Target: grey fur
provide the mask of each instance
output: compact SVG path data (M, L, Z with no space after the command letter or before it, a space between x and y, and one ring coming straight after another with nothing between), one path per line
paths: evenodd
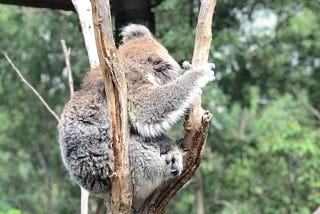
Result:
M142 25L131 24L123 28L120 34L121 37L122 35L122 42L124 43L132 39L140 37L148 36L152 36L151 31L150 33L149 29Z
M201 88L214 79L213 64L207 64L203 66L194 68L192 66L182 75L182 70L178 64L169 54L165 48L154 39L148 29L140 25L131 25L123 30L122 34L124 38L123 43L119 48L119 57L125 71L128 87L129 118L132 132L129 144L129 149L134 191L134 201L144 199L161 184L179 175L183 168L182 160L183 153L178 144L167 137L164 132L183 115L186 110L201 93ZM113 170L113 164L114 158L111 146L112 130L110 115L105 99L105 90L103 78L99 69L93 69L86 77L80 90L75 93L62 112L59 128L59 138L63 162L71 175L79 184L90 192L107 198L111 189L110 176Z

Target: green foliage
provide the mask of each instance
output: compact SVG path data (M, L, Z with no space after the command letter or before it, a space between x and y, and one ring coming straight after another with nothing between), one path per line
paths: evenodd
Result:
M214 114L208 138L206 154L202 163L204 182L205 209L207 213L296 213L310 213L320 206L319 153L320 143L319 122L300 102L291 92L290 85L296 87L305 101L320 110L320 30L320 1L258 1L252 0L242 1L228 0L218 2L214 16L213 37L209 61L215 62L217 81L206 88L203 97L203 105ZM0 56L0 214L37 213L79 213L80 192L77 186L70 178L62 164L57 143L57 123L33 94L19 79L6 60ZM82 78L89 67L77 18L74 13L0 5L0 49L7 52L10 57L23 74L48 102L55 112L60 113L69 95L65 66L60 40L64 38L71 49L71 62L77 89ZM175 0L166 0L155 9L157 36L179 62L192 59L194 37L199 1ZM196 213L194 183L192 179L175 197L166 212L172 214L189 213ZM172 136L180 137L184 134L180 127L172 130Z
M21 211L16 209L11 209L6 212L1 212L0 210L0 214L21 214Z
M1 173L0 178L0 211L6 213L18 213L15 208L27 213L42 213L46 210L50 212L64 208L60 213L71 213L76 210L70 206L78 207L74 201L65 202L69 198L73 198L71 189L77 186L72 184L61 162L59 148L57 142L57 123L35 96L20 80L6 60L1 56L0 61L0 166ZM64 58L59 39L65 39L68 45L73 49L71 58L77 84L79 79L79 71L83 72L88 69L88 64L78 27L77 18L74 14L22 8L0 5L0 23L2 27L0 33L1 42L0 49L6 52L23 74L57 112L61 110L68 97L67 79L64 70ZM66 22L62 26L61 22Z
M264 106L257 106L258 101L253 92L250 97L252 104L247 108L241 108L236 104L228 111L221 114L217 113L215 115L220 123L221 130L219 134L222 139L209 141L210 146L216 149L217 156L224 168L212 171L212 176L205 177L210 190L216 193L218 197L231 202L242 213L247 213L253 208L260 213L310 213L319 201L319 183L316 172L320 166L317 160L319 154L320 134L314 126L311 115L301 104L296 102L291 95L286 95ZM216 186L210 185L210 178L220 180ZM242 201L244 201L248 209L244 209Z

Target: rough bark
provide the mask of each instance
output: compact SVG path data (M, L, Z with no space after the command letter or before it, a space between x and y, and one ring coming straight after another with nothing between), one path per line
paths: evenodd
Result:
M209 122L212 116L210 112L201 108L201 99L200 98L195 103L193 107L189 112L186 118L184 126L186 131L183 144L185 148L190 150L184 160L184 169L181 176L166 184L161 188L152 194L144 203L139 213L162 213L170 200L183 185L192 177L199 166L204 152L205 142L207 137ZM199 65L207 63L211 41L211 29L213 12L216 4L216 0L204 0L201 5L197 25L195 40L195 44L192 62L193 65Z
M104 76L107 100L112 116L112 123L113 133L112 146L114 154L114 165L115 171L111 179L112 184L111 203L111 208L110 213L118 214L119 213L131 213L132 195L132 187L130 167L128 153L129 132L128 123L127 100L127 88L125 76L120 64L113 36L109 1L103 0L92 0L92 5L94 28L96 42L100 64L100 68Z

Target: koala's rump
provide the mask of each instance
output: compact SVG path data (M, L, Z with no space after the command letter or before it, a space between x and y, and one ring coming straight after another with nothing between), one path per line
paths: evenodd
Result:
M64 111L61 117L61 121L59 125L59 136L62 158L67 169L77 183L89 191L95 194L105 194L110 192L111 186L109 178L111 171L113 171L113 161L114 159L112 149L110 148L111 132L111 126L103 97L91 97L89 98L76 94L74 99L69 102ZM78 102L80 96L81 96L81 104L73 102L75 99Z

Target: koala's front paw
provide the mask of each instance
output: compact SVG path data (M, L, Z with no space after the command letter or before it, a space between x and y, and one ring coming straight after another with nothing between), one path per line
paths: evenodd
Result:
M198 82L198 86L200 87L204 87L207 84L215 79L214 73L215 65L214 63L209 63L202 65L196 68L201 74L202 75Z
M189 61L184 61L182 64L182 68L185 70L187 70L191 68L192 67Z
M183 158L181 152L170 152L169 154L168 152L166 159L166 163L168 167L168 173L170 177L170 178L174 178L180 175L183 169Z

